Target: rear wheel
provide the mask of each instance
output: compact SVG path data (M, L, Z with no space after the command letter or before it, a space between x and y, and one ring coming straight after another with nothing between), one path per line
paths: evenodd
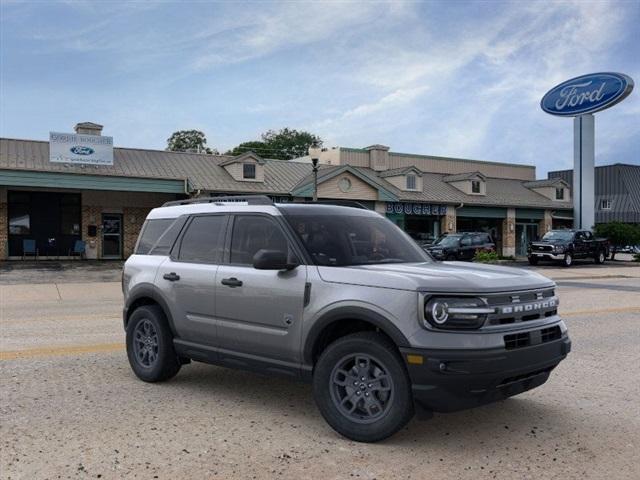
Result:
M146 305L136 309L131 315L127 325L126 338L127 355L132 369L138 378L147 382L156 382L170 379L176 375L180 369L181 365L173 346L173 337L162 309L155 305Z
M562 261L562 265L566 267L570 267L572 265L573 259L572 255L570 253L566 253Z
M391 436L407 424L414 414L414 409L409 378L403 363L393 344L384 335L373 332L360 332L340 338L327 347L316 364L313 380L314 397L322 415L332 428L344 436L352 440L366 442L375 442Z

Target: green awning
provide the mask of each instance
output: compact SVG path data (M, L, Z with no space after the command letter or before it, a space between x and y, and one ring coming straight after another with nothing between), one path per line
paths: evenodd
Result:
M0 170L0 186L64 188L95 190L127 191L144 192L172 193L185 194L185 181L176 179L161 179L118 176L97 175L15 170Z
M467 206L469 207L461 207L456 210L456 216L459 217L486 218L507 218L507 208L493 207Z

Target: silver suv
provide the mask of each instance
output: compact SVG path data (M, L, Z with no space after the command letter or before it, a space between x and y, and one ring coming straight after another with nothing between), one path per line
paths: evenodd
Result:
M504 267L453 262L436 262L395 225L377 213L365 209L316 204L274 204L266 197L225 197L172 202L149 212L134 254L126 262L123 275L124 321L128 359L135 374L147 383L170 379L190 360L283 375L312 382L316 404L327 422L339 433L356 441L377 441L394 434L412 418L415 405L424 413L453 411L507 398L543 384L553 369L566 357L571 345L564 322L559 317L554 282L534 272Z

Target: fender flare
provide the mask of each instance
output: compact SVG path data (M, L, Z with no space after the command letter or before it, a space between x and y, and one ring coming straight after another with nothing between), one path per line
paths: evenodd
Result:
M142 298L150 298L161 307L166 317L173 335L177 338L177 334L173 318L167 302L164 299L157 291L154 285L147 283L142 283L135 286L130 292L125 303L124 308L123 320L125 329L126 331L126 325L131 312L129 311L131 306L138 300Z
M392 321L379 313L363 307L353 306L338 307L324 314L316 320L308 333L304 342L303 353L303 360L306 365L313 365L313 349L316 342L325 328L336 321L345 320L358 320L365 321L377 327L390 337L397 347L410 347L409 342L405 336Z

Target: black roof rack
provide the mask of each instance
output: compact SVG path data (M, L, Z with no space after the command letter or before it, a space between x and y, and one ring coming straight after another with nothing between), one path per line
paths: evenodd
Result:
M301 203L306 204L322 204L327 205L342 206L363 209L368 210L368 208L359 202L352 200L319 200L315 201L310 200Z
M273 201L268 197L264 195L237 195L233 196L214 196L193 198L166 202L162 205L163 207L195 204L204 203L246 203L249 205L273 205Z

